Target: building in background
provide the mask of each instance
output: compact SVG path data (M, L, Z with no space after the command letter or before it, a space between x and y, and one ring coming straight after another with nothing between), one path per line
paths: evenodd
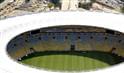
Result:
M61 0L61 10L77 10L78 8L79 1L77 0Z

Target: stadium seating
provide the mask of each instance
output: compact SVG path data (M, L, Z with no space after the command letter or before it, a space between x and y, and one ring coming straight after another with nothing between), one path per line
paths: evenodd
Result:
M18 36L10 41L7 47L7 51L13 59L18 59L31 53L31 48L37 52L48 51L71 51L71 45L73 45L75 46L74 51L94 51L109 52L114 53L120 56L122 56L124 57L124 40L123 42L124 38L123 35L117 35L113 32L109 30L108 29L106 33L104 28L104 30L102 29L93 28L89 27L91 28L87 29L86 28L81 30L80 28L80 31L80 32L77 32L79 29L73 28L74 29L69 28L69 30L65 29L61 29L63 28L57 30L57 28L52 29L43 29L42 33L41 30L42 29L31 32L27 32ZM72 32L72 31L76 31L76 32ZM81 32L83 31L85 31L86 32ZM43 32L44 31L46 32Z

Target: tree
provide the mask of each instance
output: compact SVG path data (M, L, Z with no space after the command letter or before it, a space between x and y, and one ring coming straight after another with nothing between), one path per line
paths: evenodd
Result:
M1 3L5 0L0 0L0 4Z

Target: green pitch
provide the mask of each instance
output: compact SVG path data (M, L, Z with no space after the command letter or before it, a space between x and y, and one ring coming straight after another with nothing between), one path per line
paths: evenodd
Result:
M69 54L57 54L59 55L55 54L45 55L34 57L28 58L21 61L22 63L33 66L33 67L37 67L38 68L50 70L57 71L86 71L98 69L109 67L109 66L114 64L116 63L118 58L112 55L104 53L94 52L85 52L87 53L83 53Z

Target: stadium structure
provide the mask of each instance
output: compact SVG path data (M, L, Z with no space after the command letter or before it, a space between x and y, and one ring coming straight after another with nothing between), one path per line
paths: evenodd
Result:
M29 31L21 34L17 36L10 41L7 46L7 52L10 57L14 60L22 64L24 64L30 66L47 70L56 71L78 71L76 72L83 71L88 71L106 68L111 66L114 65L122 63L124 60L124 40L124 34L120 32L109 29L98 27L89 26L73 25L65 25L61 26L56 26L43 28Z

